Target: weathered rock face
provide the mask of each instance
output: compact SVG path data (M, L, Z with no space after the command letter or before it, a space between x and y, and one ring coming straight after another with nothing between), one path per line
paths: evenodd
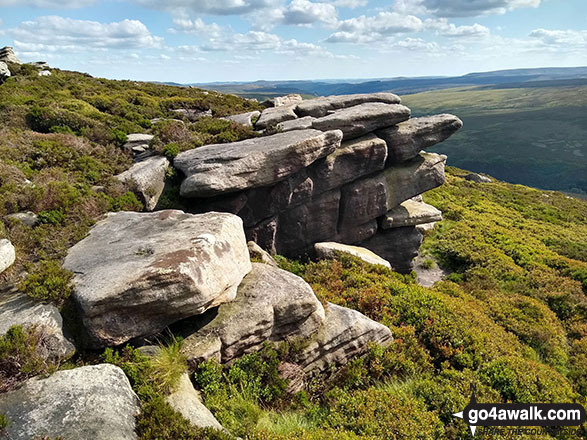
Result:
M253 127L253 118L254 120L258 119L261 113L258 111L254 111L241 114L228 116L222 119L229 120L249 127Z
M410 273L413 267L413 259L418 255L418 251L423 239L422 233L417 228L413 227L403 227L384 230L379 230L378 233L371 238L361 243L360 246L369 249L389 262L394 270L401 273Z
M148 134L134 133L136 134L129 134L127 137L127 142L123 145L123 149L131 153L135 154L140 154L150 149L150 143L155 136Z
M216 315L211 318L203 317L204 323L194 323L197 330L184 339L183 351L191 365L195 366L201 361L214 357L222 363L227 363L247 353L259 350L265 341L282 341L292 338L305 338L313 334L322 326L324 319L324 309L307 283L300 278L288 272L260 263L253 263L253 269L243 280L238 289L238 293L234 301L220 306Z
M385 214L380 220L380 225L382 229L386 229L409 226L415 226L437 222L442 220L442 215L441 211L432 206L422 202L417 202L411 199L402 203L398 206Z
M409 119L411 110L401 104L366 103L336 111L330 115L317 119L313 122L312 127L319 130L342 130L344 140L356 138L365 135L378 129L391 126Z
M0 61L5 63L22 64L22 63L15 54L13 48L8 46L1 48L0 51Z
M311 129L313 122L317 119L309 116L278 123L276 127L279 131L284 132L296 130Z
M325 116L333 111L358 105L371 102L378 102L390 104L399 104L401 101L397 95L390 93L375 93L371 94L360 94L336 96L332 96L305 101L298 104L295 110L299 116L311 116L317 118Z
M6 239L0 239L0 273L4 272L8 268L14 263L16 256L14 247L10 241Z
M178 384L171 394L167 396L165 400L174 410L178 412L194 426L204 428L211 428L222 431L226 431L210 411L203 403L199 393L193 386L187 373L184 373L180 378Z
M420 151L441 142L445 140L461 128L463 124L461 120L455 116L448 114L439 115L415 118L400 123L396 126L377 131L376 134L387 143L389 156L388 160L390 164L403 162L411 159L417 156Z
M393 340L392 334L389 328L370 319L356 311L329 303L326 309L326 321L324 326L312 339L300 356L301 363L305 371L311 374L325 372L329 369L346 364L350 360L367 352L369 343L376 343L384 346Z
M291 106L302 102L303 100L302 96L298 94L287 94L289 95L269 99L263 102L262 105L269 107Z
M55 438L109 440L129 440L138 439L135 430L135 419L140 410L138 398L133 391L127 378L121 369L108 363L57 372L47 379L30 379L19 389L0 395L0 413L6 415L10 421L4 433L11 439Z
M186 177L181 186L181 195L188 198L205 197L234 192L245 189L274 184L336 150L340 145L342 134L338 131L321 132L314 130L299 130L262 138L255 138L235 143L209 145L181 153L174 159L174 166L183 171Z
M11 76L11 73L9 69L7 64L4 62L0 61L0 81L2 81Z
M269 108L263 111L260 117L254 126L259 129L265 129L283 122L293 120L297 118L297 116L294 111L294 106L288 105L290 106L282 106Z
M166 172L170 164L168 160L164 157L159 156L149 158L135 164L128 170L116 176L117 179L129 185L132 190L137 193L144 204L146 210L150 211L154 210L160 197L163 192L165 185Z
M45 358L53 360L62 360L71 357L75 352L75 346L64 336L62 318L57 308L53 305L37 302L25 295L17 293L13 294L0 296L0 336L4 336L11 326L20 325L26 328L34 327L42 336L41 347L43 351L41 354Z
M332 242L326 242L322 243L316 243L314 247L316 255L319 259L336 259L338 253L345 253L359 258L365 262L371 264L377 264L391 269L390 263L367 249L355 246L353 246Z
M249 251L250 257L255 259L260 260L261 263L270 265L277 268L278 266L277 262L272 258L270 254L261 248L258 244L253 241L249 241L247 244Z
M181 211L167 210L154 213L119 212L110 214L91 229L89 236L70 249L63 266L75 273L72 298L78 308L89 339L86 344L95 347L121 344L133 338L154 334L173 322L198 314L234 298L238 285L251 267L241 219L233 215L213 212L199 215L186 214Z
M470 181L477 183L491 183L492 181L489 177L481 175L481 174L474 173L470 173L470 174L464 176L464 179Z

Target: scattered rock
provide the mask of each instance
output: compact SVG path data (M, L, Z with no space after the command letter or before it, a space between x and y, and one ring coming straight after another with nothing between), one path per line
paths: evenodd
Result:
M416 202L411 199L403 202L398 206L385 214L380 220L380 228L385 229L408 226L414 226L441 221L442 219L442 215L441 211L432 206L422 202Z
M260 138L256 138L234 143L208 145L180 153L174 160L174 166L187 175L181 186L181 195L188 198L205 197L239 191L245 189L274 184L312 163L316 160L333 152L339 147L342 136L341 131L331 131L323 133L315 130L299 130Z
M151 335L160 331L173 322L202 313L208 309L234 299L238 285L251 268L249 256L241 220L233 215L213 212L194 216L173 209L151 213L120 212L109 214L92 228L89 235L70 249L63 266L75 273L72 298L79 310L79 314L87 332L87 345L93 347L118 345L136 337Z
M260 105L267 107L273 107L290 106L295 105L302 102L303 98L298 94L289 94L285 96L272 98L265 101Z
M393 339L392 334L389 328L368 318L359 312L329 303L326 309L326 318L325 325L312 339L300 356L302 366L307 373L311 374L325 372L330 368L335 368L346 364L352 359L366 353L370 342L382 345L390 344Z
M9 240L5 239L0 239L0 273L4 272L8 268L15 262L16 257L15 248Z
M359 258L365 262L371 264L376 264L384 266L391 269L390 263L367 249L355 246L352 246L339 243L329 242L323 243L316 243L314 247L316 254L319 259L336 259L338 253L345 253Z
M109 364L101 364L60 371L45 379L30 379L19 389L0 395L0 414L4 414L9 421L4 434L11 439L56 438L106 440L133 440L138 438L135 432L135 418L140 412L139 400L133 391L125 374L120 368Z
M217 360L225 364L245 354L260 350L265 341L283 341L294 338L305 338L315 333L324 323L324 309L309 285L301 278L283 270L259 263L253 263L253 269L243 280L238 289L238 294L233 302L224 304L219 307L216 315L211 319L202 316L203 323L194 323L196 331L185 338L182 350L187 357L192 368L210 356L217 356Z
M149 144L154 137L153 135L147 134L135 133L137 134L129 134L127 137L127 142L123 145L123 149L131 153L135 147L143 147L145 150L150 148Z
M21 222L27 226L32 227L36 226L39 222L38 217L34 212L28 211L24 211L26 212L22 212L11 214L6 216L7 219L13 220Z
M52 75L51 71L47 70L40 70L42 71L38 72L38 76L43 77L47 77Z
M410 119L400 123L396 126L383 129L376 132L378 136L386 141L388 148L388 163L392 164L407 161L417 156L420 151L445 140L461 128L463 124L461 120L457 117L449 114L442 114L440 115L430 116Z
M480 174L475 173L471 173L462 177L466 180L471 181L477 183L490 183L493 181L488 177L484 176Z
M75 347L64 335L62 318L57 308L50 304L37 302L25 295L18 293L5 295L0 296L0 336L4 336L11 326L20 325L24 327L33 327L42 334L41 347L45 352L40 353L43 357L54 361L67 359L75 354Z
M2 81L11 76L11 73L6 63L0 61L0 81Z
M191 122L195 122L203 117L211 117L214 115L210 109L205 110L195 109L173 109L172 112L180 116L185 118Z
M249 112L241 114L228 116L222 119L229 120L249 127L253 127L253 119L258 119L262 113L258 111L252 111L254 112Z
M317 119L313 122L312 127L323 131L340 129L343 133L343 138L346 140L356 138L362 136L379 129L391 126L409 119L411 113L409 108L399 104L371 103L367 103L339 110L330 115Z
M439 267L436 261L431 256L423 257L419 254L414 263L414 270L416 274L416 280L422 287L432 287L435 283L444 279L448 272Z
M360 94L336 96L323 97L305 101L297 105L295 111L300 116L310 116L318 118L328 115L332 111L355 106L366 103L377 102L391 104L398 104L402 101L397 95L390 93L375 93L371 94Z
M8 46L7 46L0 49L0 61L5 63L22 64L22 63L15 54L13 48Z
M164 189L167 170L170 165L169 161L165 157L155 156L135 164L128 170L116 176L118 180L129 185L133 191L137 193L144 204L147 211L153 211L155 208Z
M308 116L279 123L276 127L278 131L284 132L296 130L300 130L311 129L313 121L317 118L310 117Z
M184 373L180 378L178 383L172 393L166 397L166 401L174 410L178 412L194 426L202 428L212 428L221 431L226 431L210 411L203 403L199 392L195 390L191 382L188 374Z
M394 270L401 273L410 273L413 268L413 261L417 256L423 237L421 232L415 227L402 227L385 230L379 230L378 233L371 238L359 244L359 246L369 249L389 262Z
M258 129L265 129L283 122L296 119L297 117L293 109L293 106L283 106L279 107L272 107L267 109L262 112L260 117L254 126Z
M258 245L253 241L249 241L247 244L251 258L254 258L259 260L263 263L274 267L278 267L277 262L273 259L269 253L264 250Z

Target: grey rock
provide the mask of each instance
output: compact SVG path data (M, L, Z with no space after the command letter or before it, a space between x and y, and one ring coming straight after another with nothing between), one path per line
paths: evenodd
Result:
M294 106L281 106L279 107L272 107L264 110L255 125L256 129L265 129L283 122L293 120L298 118L294 111Z
M15 248L9 240L5 239L0 239L0 273L4 272L7 269L15 262L16 257Z
M48 70L40 70L42 71L38 72L38 76L43 77L48 77L52 75L52 72Z
M0 61L0 81L2 81L11 76L11 73L9 69L7 64L4 62Z
M387 229L408 226L414 226L437 222L442 220L442 215L441 211L430 205L422 202L416 202L411 199L403 202L398 206L385 214L380 220L379 224L382 229Z
M397 95L390 93L375 93L371 94L359 94L323 97L305 101L297 105L295 111L300 116L324 117L333 111L358 105L371 102L378 102L390 104L398 104L402 101Z
M259 260L263 263L274 267L278 267L277 262L272 258L270 254L261 248L258 244L253 241L249 241L247 244L251 258L255 258Z
M133 152L133 148L140 147L144 148L146 150L150 148L149 144L155 136L148 134L134 133L136 134L131 134L127 135L127 142L123 145L123 149L129 152Z
M391 126L409 119L411 113L409 108L399 104L371 103L367 103L335 111L334 113L315 120L312 125L313 128L324 131L329 130L342 130L344 140L356 138L372 132L379 129Z
M167 158L159 156L155 156L135 164L128 170L116 176L118 180L129 185L132 190L136 193L144 204L147 211L154 211L160 197L164 190L167 170L170 164Z
M365 240L375 235L378 229L378 223L376 219L374 219L364 224L343 227L339 229L337 234L332 241L333 241L345 244L354 244Z
M13 48L8 46L7 46L0 49L0 61L5 63L22 64L22 63L15 54Z
M376 175L361 179L341 187L340 219L339 224L339 230L343 231L356 226L366 224L385 214L388 210L387 205L387 183L384 172Z
M348 141L344 141L337 150L313 165L309 173L314 183L316 193L339 187L346 183L350 182L366 175L382 170L385 166L387 155L387 148L385 142L372 134L369 134L360 138Z
M202 401L200 394L193 386L187 373L181 374L181 376L175 388L170 395L165 398L166 402L176 411L178 412L194 426L202 428L212 428L221 431L226 431Z
M50 68L49 64L45 61L39 61L35 62L31 62L26 64L31 65L40 70L50 69Z
M53 361L66 359L72 356L75 352L75 346L64 336L62 318L57 308L53 305L34 301L26 295L18 293L0 296L0 336L4 336L11 326L20 325L26 328L35 328L42 336L41 342L42 356Z
M238 294L233 302L221 305L213 319L185 338L182 350L188 359L191 368L195 368L198 362L209 356L217 356L214 347L220 346L219 354L221 363L226 364L244 355L261 349L265 341L279 342L291 339L306 338L315 333L324 323L324 309L309 285L299 277L283 270L259 263L253 263L253 269L243 280L238 289Z
M341 131L331 131L323 133L315 130L300 130L233 143L209 145L180 153L174 160L174 166L187 175L181 186L181 195L188 198L208 197L276 183L314 162L314 161L335 151L340 145L342 135Z
M261 112L257 111L254 111L236 115L226 116L224 119L238 123L249 127L253 127L253 119L258 119L261 113Z
M461 128L463 124L459 118L453 115L447 114L439 114L441 115L430 116L410 119L400 123L396 126L383 129L376 132L378 136L386 141L388 148L388 164L404 162L417 156L420 151L445 140Z
M200 119L204 117L211 117L214 115L210 109L206 110L190 109L173 109L172 112L180 116L185 118L191 122L195 122Z
M70 249L63 266L75 273L72 298L79 310L79 314L87 332L87 346L98 347L121 344L133 338L155 334L173 322L202 313L208 309L234 299L238 285L244 276L250 271L251 265L241 220L233 215L213 212L194 216L174 209L152 213L119 212L109 214L92 228L89 235Z
M27 226L32 227L36 226L39 222L38 217L34 212L28 211L24 211L26 212L22 212L11 214L6 216L7 219L13 220L21 222Z
M277 254L276 245L276 241L278 225L278 220L277 216L273 216L252 227L246 228L245 233L248 240L257 243L258 245L272 254Z
M316 243L314 247L316 255L319 259L336 259L338 253L348 254L358 258L369 264L381 265L390 269L391 269L390 263L369 250L361 247L332 242L325 242L323 243Z
M362 247L369 249L389 262L394 270L401 273L410 273L413 267L413 260L417 257L419 249L423 239L422 234L417 228L413 227L404 227L385 230L381 230L373 237L359 244Z
M151 124L155 125L160 123L169 121L176 122L181 124L185 124L185 122L184 121L180 119L166 118L154 118L150 120Z
M428 223L416 225L416 227L420 232L424 234L426 232L431 231L435 228L436 222L431 222L433 223Z
M471 173L469 174L464 176L464 179L470 181L477 183L490 183L493 181L488 177L484 176L480 174L475 173Z
M272 98L263 102L262 105L269 107L274 107L289 106L298 104L302 102L303 100L302 96L298 94L287 94L289 95L278 97Z
M335 368L346 364L354 358L366 354L370 343L374 343L385 346L392 342L393 336L389 328L368 318L359 312L329 303L326 308L326 321L322 329L313 337L300 356L302 366L307 373L312 374L325 372L330 368Z
M296 130L311 129L313 121L317 118L309 117L309 116L278 123L276 127L279 131L284 132Z
M133 440L138 438L135 432L135 418L140 412L139 401L123 371L114 365L103 364L60 371L45 379L30 379L19 389L0 395L0 413L5 415L10 420L4 434L12 440L29 440L46 437L54 438L106 440Z

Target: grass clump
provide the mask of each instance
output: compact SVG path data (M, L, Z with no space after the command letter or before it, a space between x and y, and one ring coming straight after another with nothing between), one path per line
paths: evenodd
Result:
M41 300L47 300L62 305L71 294L73 273L70 271L61 267L60 261L52 260L44 260L31 267L27 276L19 286L20 290L33 298Z

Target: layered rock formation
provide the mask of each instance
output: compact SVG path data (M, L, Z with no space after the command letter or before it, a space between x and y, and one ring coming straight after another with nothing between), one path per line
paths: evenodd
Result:
M7 46L0 49L0 62L16 64L23 64L20 60L16 55L12 47Z
M182 153L174 160L174 166L186 174L180 192L191 212L203 212L214 210L234 213L242 218L248 238L269 252L294 257L313 253L314 244L320 242L335 242L366 247L389 261L395 270L409 272L422 239L420 225L439 221L439 213L399 215L407 209L401 204L444 183L445 156L421 151L446 139L463 125L456 116L446 114L410 119L410 110L402 105L399 97L391 93L375 93L321 98L269 108L263 111L255 126L258 130L275 127L283 133L234 143L206 146ZM420 202L412 201L408 208L413 213L430 209ZM243 116L248 125L249 113Z

